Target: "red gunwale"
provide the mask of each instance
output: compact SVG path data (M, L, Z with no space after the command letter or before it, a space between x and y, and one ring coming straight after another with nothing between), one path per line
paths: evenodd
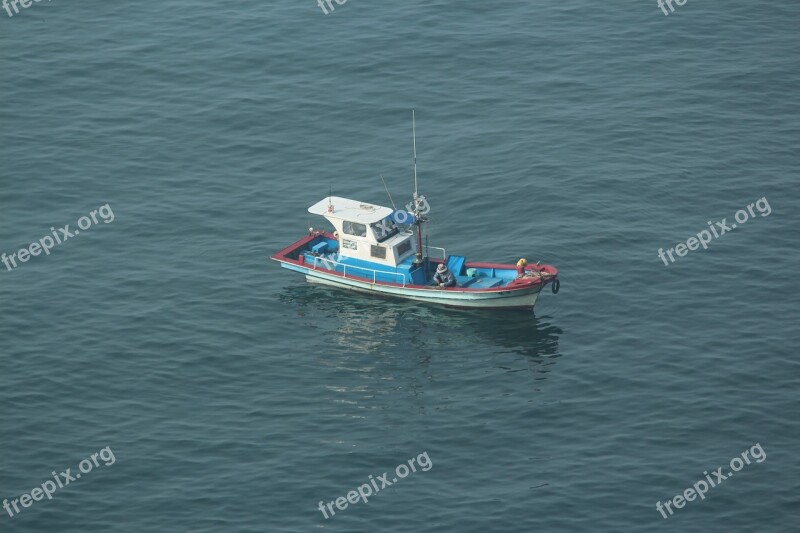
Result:
M411 288L417 290L451 291L485 293L504 292L511 292L527 290L536 285L542 285L542 288L552 281L559 272L553 265L529 265L525 270L551 273L554 277L544 282L540 279L534 279L522 281L512 280L513 286L506 286L482 289L472 289L468 287L452 287L440 288L423 285L403 284L388 282L382 282L374 283L367 278L355 276L346 276L342 273L326 270L318 270L326 274L368 283L372 285L377 285L402 288ZM311 271L318 271L310 267L305 263L286 256L311 241L320 236L324 236L331 239L337 239L334 235L328 232L316 231L270 256L271 259L304 267ZM464 266L478 268L488 268L508 270L516 270L516 265L482 262L468 262ZM442 263L443 260L431 259L431 263Z

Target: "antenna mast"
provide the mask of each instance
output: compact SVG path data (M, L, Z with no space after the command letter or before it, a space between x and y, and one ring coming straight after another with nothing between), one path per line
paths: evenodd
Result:
M416 152L415 129L415 110L412 109L412 132L413 146L414 168L414 197L416 201L418 191L417 186L417 157Z
M384 185L384 186L393 208L396 212L397 209L396 206L389 191L384 178L382 174L380 174L381 179Z
M412 108L412 134L413 144L414 166L414 192L413 196L414 208L414 223L416 227L416 233L417 249L413 263L418 266L424 264L422 249L422 224L424 220L419 211L419 199L417 185L417 163L416 148L415 125L415 112Z

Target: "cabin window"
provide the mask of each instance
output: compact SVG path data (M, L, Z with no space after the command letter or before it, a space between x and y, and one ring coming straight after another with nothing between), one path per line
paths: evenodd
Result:
M389 217L388 217L378 222L371 224L371 226L378 242L382 242L399 233L399 229L395 222Z
M376 258L385 259L386 257L386 249L387 248L379 246L373 245L371 247L371 256Z
M397 256L400 257L402 256L411 249L411 239L407 239L401 243L396 247Z
M360 237L366 237L366 225L358 223L348 221L344 221L343 225L343 229L344 233Z

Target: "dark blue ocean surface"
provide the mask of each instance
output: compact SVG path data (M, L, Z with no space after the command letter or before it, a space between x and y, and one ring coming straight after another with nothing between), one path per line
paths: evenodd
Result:
M72 2L54 0L0 11L0 250L7 257L37 241L36 256L0 270L0 501L0 530L14 532L271 531L791 531L800 520L800 406L798 246L800 199L800 2L688 1L666 17L655 2L373 2L349 0L325 15L315 0L264 2ZM430 243L475 260L512 263L521 257L559 267L562 292L542 294L534 313L464 312L361 296L309 284L267 257L324 223L305 211L328 193L386 205L381 173L398 203L409 201L412 187L411 109L416 109L419 186L431 204ZM743 209L747 220L695 250L686 241L722 221L730 228ZM677 498L719 468L727 479L687 502ZM354 505L346 497L384 474L390 485ZM395 483L396 467L412 460L417 469ZM74 235L43 253L40 246L61 238L64 225Z

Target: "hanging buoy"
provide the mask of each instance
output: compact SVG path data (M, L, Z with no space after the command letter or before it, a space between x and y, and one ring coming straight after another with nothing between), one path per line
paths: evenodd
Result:
M551 288L553 294L557 294L559 292L560 288L560 281L557 277L556 279L554 279L552 283Z

